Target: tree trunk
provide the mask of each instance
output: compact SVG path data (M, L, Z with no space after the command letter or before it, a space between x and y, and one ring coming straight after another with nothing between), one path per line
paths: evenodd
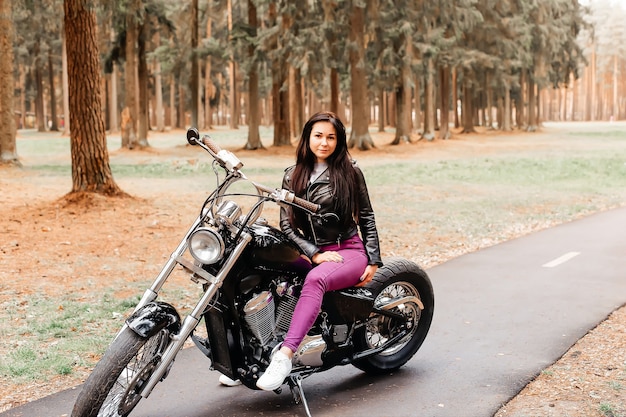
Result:
M439 138L445 140L450 138L449 122L450 106L450 66L445 66L439 70L440 80L441 113L440 119L441 118L439 134Z
M179 78L177 82L178 90L178 104L176 128L183 128L187 125L186 117L185 104L186 98L185 93L185 89Z
M357 1L353 0L351 8L350 25L350 32L349 36L350 42L353 46L349 52L349 57L351 81L351 103L352 113L351 134L348 144L349 148L356 147L361 150L369 150L375 146L368 129L368 108L366 75L364 62L365 56L364 35L365 23L364 8L359 6Z
M508 85L506 85L504 91L504 107L503 118L502 131L511 131L511 116L512 112L511 103L511 93L510 89Z
M385 106L384 102L385 94L384 87L383 89L382 87L378 89L378 118L377 122L378 126L378 132L384 132L385 128Z
M473 96L472 91L469 80L467 80L467 77L464 77L463 87L462 108L462 115L463 129L462 133L471 133L475 132L474 125Z
M139 0L131 0L128 5L129 8L126 15L126 34L125 57L126 61L125 66L125 106L122 116L122 125L121 146L127 148L132 149L137 146L137 121L138 117L137 112L137 59L136 46L138 34L138 24L135 17L135 13L139 6Z
M63 136L68 136L70 133L69 100L68 88L67 63L67 44L64 32L63 34L62 51L62 76L63 98Z
M163 97L163 79L161 73L161 66L159 61L155 61L155 108L156 130L159 132L164 132L165 130L164 116Z
M294 79L291 85L293 88L293 95L295 99L294 107L292 106L293 111L292 114L292 118L294 121L294 127L292 131L294 135L297 135L304 125L305 122L304 117L304 107L303 82L300 68L294 68L293 71Z
M414 115L413 128L415 132L421 133L422 118L421 99L421 74L415 74L414 79Z
M199 93L199 65L196 51L198 47L199 28L198 27L198 17L199 9L198 0L191 0L191 17L190 21L191 43L191 69L190 80L191 102L191 126L197 128L199 127L199 117L198 119L199 111L198 101ZM229 23L231 18L229 14Z
M12 11L12 4L11 0L0 0L0 56L4 57L0 61L0 164L21 166L16 151L16 130L14 112L14 92L13 63L13 34Z
M454 119L454 127L459 129L460 125L458 106L458 83L457 72L456 68L452 68L452 87L451 85L452 92L452 104Z
M50 131L59 131L58 127L56 107L56 94L54 78L54 69L52 55L51 51L49 49L48 54L48 68L50 96L50 114L51 120L50 127Z
M170 123L170 127L177 127L177 122L178 114L177 116L176 97L176 79L174 75L170 75L169 80L169 103Z
M114 63L112 67L112 71L110 75L110 101L109 122L110 124L109 129L111 133L119 132L118 105L118 65Z
M40 57L35 57L35 83L36 91L35 104L35 108L37 128L38 132L46 132L46 118L44 109L43 78L42 74L41 61Z
M251 61L251 64L248 76L248 139L244 149L262 149L263 147L260 137L259 128L260 124L259 93L259 86L258 63L254 59L255 48L251 43L248 47L248 57ZM248 0L248 23L250 28L254 31L252 36L256 38L256 32L258 24L257 19L257 10L252 0Z
M230 129L238 129L238 123L237 106L236 99L237 95L236 90L236 64L232 56L229 61L229 74L230 86L229 90L230 120ZM229 34L232 34L233 26L232 13L232 0L227 0L227 6L228 10L227 12L228 16L227 21Z
M535 86L534 79L529 69L527 79L527 89L528 111L528 123L527 130L532 132L537 129L537 121L536 123L537 115L537 110L535 92Z
M148 86L149 76L146 53L146 37L149 30L149 19L148 18L139 26L138 37L138 48L137 52L138 64L138 75L137 79L138 95L138 108L137 131L137 142L140 147L144 148L149 146L148 140L149 120L149 95Z
M391 144L396 146L402 142L410 142L410 124L407 119L410 115L410 107L407 109L405 96L407 95L404 85L401 85L396 88L395 94L397 106L397 114L396 131L394 139ZM410 89L408 94L410 96Z
M427 59L427 67L425 77L425 88L424 111L424 130L422 137L427 140L433 140L435 137L434 131L435 125L435 112L436 114L434 95L435 88L434 83L435 83L434 76L434 64L431 59Z
M102 110L100 90L100 58L98 50L97 24L95 10L86 8L85 0L64 0L64 19L67 42L69 91L69 104L72 129L70 137L72 166L72 192L93 192L110 195L121 194L120 190L114 181L109 164L109 157L106 145L106 135Z
M486 125L489 131L494 129L493 116L493 110L492 112L493 104L493 93L491 85L491 73L487 73L486 76L485 88L486 94L486 111L487 123Z
M397 124L395 137L392 143L394 145L400 144L402 141L411 143L411 79L412 73L410 65L411 61L411 55L410 38L406 43L406 55L404 58L401 69L401 84L396 89L396 101L398 106L397 117Z
M288 104L289 100L288 72L286 60L280 58L274 62L273 74L272 95L273 99L272 104L272 109L274 128L273 146L278 146L291 145L291 140L289 126L290 117Z
M212 71L212 60L210 55L206 57L205 70L205 108L205 129L211 129L212 127L213 119L212 121L213 115L212 110L211 101L214 97L215 93L215 89L213 84L211 75ZM207 17L206 32L206 37L211 39L212 35L212 20L210 16Z

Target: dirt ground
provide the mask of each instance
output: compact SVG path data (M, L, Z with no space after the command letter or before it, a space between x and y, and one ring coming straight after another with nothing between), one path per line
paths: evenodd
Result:
M84 295L85 299L105 287L110 288L123 281L144 281L155 276L187 227L205 192L179 180L165 179L121 179L117 184L133 197L110 199L95 195L68 197L64 195L71 189L71 179L61 176L42 176L33 170L0 167L0 294L24 295L41 293L53 298L69 292ZM516 397L497 413L498 417L524 417L557 416L581 417L600 416L611 417L626 416L626 309L622 307L576 344L557 362L543 372ZM80 384L86 376L87 370L45 381L18 384L5 380L0 385L0 412L61 390ZM394 150L385 149L359 154L357 158L409 157L412 152L429 152L435 157L471 150L468 140L441 142L425 145L406 145ZM153 149L142 151L113 151L110 158L145 163L164 157L164 151ZM266 163L287 166L292 159L292 150L268 150L260 151ZM481 145L480 152L502 146L493 138L481 137L474 140ZM178 157L188 157L190 165L200 156L197 152L177 147ZM440 263L462 253L451 249L439 258ZM236 152L243 161L256 157L253 152ZM522 140L518 143L508 140L508 146L526 146ZM37 162L33 156L23 161L25 166ZM479 243L461 246L465 248L481 247Z

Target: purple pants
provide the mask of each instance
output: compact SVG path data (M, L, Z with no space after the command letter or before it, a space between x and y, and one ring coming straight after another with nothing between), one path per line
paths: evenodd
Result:
M343 258L343 262L324 262L311 269L307 275L291 321L290 327L284 341L283 345L295 352L305 336L315 321L319 313L325 292L347 288L353 286L358 283L368 264L368 258L362 241L358 234L337 244L322 246L320 251L337 251Z

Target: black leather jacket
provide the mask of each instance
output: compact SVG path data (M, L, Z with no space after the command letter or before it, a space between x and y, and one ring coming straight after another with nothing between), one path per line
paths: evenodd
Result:
M306 195L298 196L321 206L318 215L329 215L322 218L306 214L307 219L305 231L292 226L293 208L289 206L280 207L280 227L301 249L305 255L310 258L319 251L321 246L339 242L353 236L360 230L362 239L371 265L382 265L379 241L374 214L362 171L354 164L358 180L359 209L358 226L353 218L343 219L330 215L336 213L335 198L332 192L328 170L324 171L316 180L307 187ZM296 166L291 166L285 170L282 187L293 192L293 188L291 184L291 174Z

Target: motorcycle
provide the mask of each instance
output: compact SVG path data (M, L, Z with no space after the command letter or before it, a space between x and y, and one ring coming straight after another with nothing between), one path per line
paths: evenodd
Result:
M208 366L251 389L257 389L256 382L268 365L273 352L278 349L287 330L310 263L293 242L261 216L264 204L268 202L291 206L315 217L319 207L284 189L274 189L248 179L241 169L244 165L232 152L222 149L207 135L201 136L196 128L187 131L187 143L202 148L212 156L217 186L204 202L199 214L152 284L145 293L83 385L72 411L72 417L128 416L142 398L148 398L158 382L166 378L178 353L189 338L210 361ZM286 379L295 404L302 404L307 415L311 415L303 389L303 380L310 375L341 365L350 364L369 374L385 374L398 369L414 356L427 336L433 316L434 296L429 276L415 263L401 258L386 259L372 280L364 286L325 293L321 310L313 326L294 354L292 372ZM175 307L159 298L160 292L174 270L181 270L202 289L199 299L183 320ZM253 199L249 208L235 200L242 196ZM246 183L252 191L241 191L240 183Z

